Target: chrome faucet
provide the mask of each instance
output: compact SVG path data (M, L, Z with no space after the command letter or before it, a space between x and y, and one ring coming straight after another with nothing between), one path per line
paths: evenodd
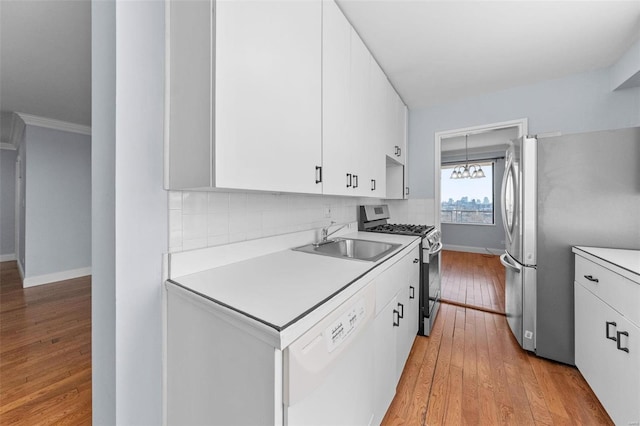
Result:
M329 232L330 227L336 224L336 222L332 221L331 222L328 226L322 228L321 233L321 240L317 243L314 244L318 246L331 242L328 238L330 236L334 234L344 228L348 226L349 224L347 223L340 226L336 229L331 232Z

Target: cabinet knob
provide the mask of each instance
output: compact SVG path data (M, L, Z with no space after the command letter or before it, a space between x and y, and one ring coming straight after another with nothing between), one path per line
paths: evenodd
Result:
M394 309L393 312L394 315L393 324L394 327L398 327L399 325L400 315L399 311Z
M321 183L322 181L322 167L320 166L316 166L316 181L315 179L316 184Z
M405 195L409 195L410 192L409 187L405 187Z
M610 335L610 328L608 327L612 326L616 327L617 325L617 323L616 322L608 321L606 323L606 338L614 341L618 340L614 336Z
M352 175L349 173L347 173L346 176L346 187L348 188L352 186Z
M371 190L374 191L376 190L376 181L375 179L371 179Z
M416 298L415 297L415 288L412 286L409 287L410 291L410 295L409 298L412 299Z
M358 186L358 176L354 174L353 177L353 188L357 188Z
M621 338L620 336L623 335L627 337L628 338L629 337L629 333L625 331L617 331L617 349L625 352L629 353L629 351L628 347L622 347Z
M416 257L413 261L414 264L419 263L419 259L417 258Z
M598 283L599 281L599 279L594 277L591 275L583 275L585 276L583 277L592 282Z
M404 315L404 307L402 303L398 303L398 308L400 309L399 314L399 318L403 318L404 317L403 313Z

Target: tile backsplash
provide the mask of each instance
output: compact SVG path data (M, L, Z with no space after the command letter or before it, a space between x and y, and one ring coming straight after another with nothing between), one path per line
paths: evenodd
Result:
M229 192L169 191L169 252L176 252L219 245L323 227L333 221L339 224L357 221L357 205L387 203L390 207L391 221L398 223L433 223L433 200L412 199L408 200L383 200L363 198L312 195Z

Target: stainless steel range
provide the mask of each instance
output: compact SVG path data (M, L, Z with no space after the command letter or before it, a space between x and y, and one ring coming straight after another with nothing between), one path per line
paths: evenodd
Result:
M420 261L421 265L420 272L419 308L421 314L418 335L429 336L440 305L440 253L442 249L441 234L434 226L422 225L394 224L387 223L390 217L388 205L370 205L359 207L358 228L361 231L408 235L413 235L421 237Z

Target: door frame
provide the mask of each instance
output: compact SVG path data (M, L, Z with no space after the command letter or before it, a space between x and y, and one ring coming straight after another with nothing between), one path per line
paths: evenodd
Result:
M514 127L518 129L518 137L520 137L528 135L528 118L524 118L514 120L467 127L437 132L434 135L435 142L434 145L434 199L434 210L435 226L441 230L441 178L441 144L443 139L473 134L477 134L495 130L500 130Z

